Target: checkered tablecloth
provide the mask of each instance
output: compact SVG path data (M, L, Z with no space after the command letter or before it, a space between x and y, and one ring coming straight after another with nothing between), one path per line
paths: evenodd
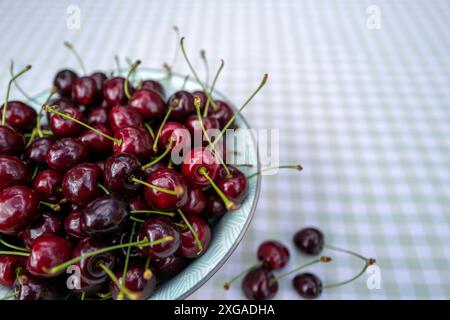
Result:
M346 287L324 291L323 299L359 298L450 298L450 2L430 0L360 1L283 0L217 1L198 0L182 1L163 0L141 1L42 1L0 1L0 69L0 83L6 88L9 59L15 58L16 68L32 62L34 71L21 79L22 86L33 94L49 86L55 71L64 66L77 68L76 62L62 44L65 39L73 42L81 53L89 70L113 68L115 54L122 58L142 59L144 65L157 67L171 61L176 43L171 26L178 25L197 66L201 68L198 51L205 48L212 68L216 68L221 57L227 62L217 87L239 105L256 86L265 72L270 74L269 83L244 113L254 128L279 128L281 163L301 163L306 169L301 173L283 171L276 176L265 177L259 204L254 220L242 243L222 269L191 298L243 298L238 284L226 292L221 288L224 281L255 262L255 251L259 243L268 238L280 239L290 247L292 254L290 268L307 259L296 253L290 240L296 230L307 225L316 225L324 231L328 242L375 257L381 270L381 290L369 290L366 285L366 276ZM313 269L328 282L346 278L357 272L362 262L340 255L334 263ZM72 31L67 28L67 8L76 4L81 10L81 29ZM367 27L367 8L373 4L380 9L379 30ZM279 299L297 298L287 278L280 283ZM188 72L181 58L175 67L179 72Z

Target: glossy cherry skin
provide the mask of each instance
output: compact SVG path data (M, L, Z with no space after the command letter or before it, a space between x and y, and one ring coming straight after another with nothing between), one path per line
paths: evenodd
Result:
M98 96L99 94L96 81L92 78L88 76L82 76L75 80L72 86L72 99L81 105L88 106L92 105L97 102Z
M105 163L104 173L105 183L106 187L113 193L122 196L127 196L134 195L141 186L141 184L131 181L130 178L134 177L140 180L145 179L145 174L141 169L142 166L138 159L134 156L129 154L117 154L108 158Z
M134 93L131 97L128 102L128 107L134 110L140 114L146 121L150 120L159 119L163 117L166 111L165 104L159 93L150 90L140 89Z
M29 169L27 165L23 161L16 157L7 155L0 155L0 191L10 186L17 185L27 184L31 179L31 174Z
M325 240L323 233L319 230L310 226L309 228L305 228L297 232L294 236L293 240L297 248L303 253L307 255L317 255L321 253L323 249Z
M265 268L272 270L280 270L288 263L290 256L289 252L286 246L281 243L277 241L264 241L258 248L257 252L257 256L258 260L263 262Z
M64 228L66 232L67 235L73 240L79 241L80 240L87 238L89 235L82 230L81 223L81 218L82 212L80 211L71 211L66 217L64 223Z
M13 286L15 281L18 268L24 269L26 266L27 257L22 256L10 255L0 255L0 285L10 288L14 287Z
M187 203L182 207L183 214L184 213L188 215L197 215L201 213L205 208L207 203L207 199L204 193L201 188L192 184L188 184L188 199Z
M127 107L118 105L110 109L109 116L109 122L112 130L115 132L122 128L133 126L131 127L138 127L143 128L144 126L143 118L139 113L132 109Z
M131 212L132 211L135 210L150 210L150 209L146 202L140 197L136 197L128 199L127 200L128 204L129 203Z
M104 84L107 79L106 73L98 71L91 74L90 76L94 81L96 85L98 93L102 93Z
M125 94L124 88L125 80L123 77L115 77L106 81L103 86L103 97L106 102L111 106L122 105L127 103L127 98ZM133 89L129 82L129 91L132 95Z
M236 203L241 203L245 198L247 194L248 190L248 182L246 177L241 171L236 168L232 166L228 166L231 177L226 176L225 170L222 168L220 168L221 171L219 175L219 178L215 181L220 190L224 193L227 198Z
M48 151L55 141L54 137L42 137L44 138L39 138L33 141L33 143L25 149L24 156L24 160L25 160L37 165L45 165L46 163L45 159Z
M27 272L26 272L18 276L14 284L13 290L16 294L16 300L55 300L61 298L59 288L56 287L55 284L51 283L46 279L38 278Z
M213 223L223 216L227 211L225 206L223 202L218 195L214 193L207 196L207 200L205 209L202 213L202 216L207 219L210 223Z
M199 120L197 115L192 115L187 118L185 125L187 129L188 129L192 136L195 142L207 141L207 139L203 137L203 131ZM220 124L218 120L214 118L208 117L203 117L202 120L205 130L210 138L218 135L220 131Z
M11 126L20 132L24 132L31 131L35 124L37 116L37 112L32 108L28 105L22 102L18 101L9 101L8 106L6 112L6 122ZM3 110L3 105L0 109L1 113Z
M38 209L39 200L37 195L32 189L22 186L13 186L7 188L0 192L0 233L3 233L7 235L16 235L21 231L31 224L38 214Z
M142 241L145 237L148 241L152 242L167 236L172 236L174 240L165 242L160 244L148 246L140 248L140 251L147 256L153 258L165 258L175 253L178 249L180 245L180 234L175 224L169 219L165 217L152 217L142 224L139 230L137 240Z
M321 280L315 275L311 273L302 273L295 276L292 281L292 284L294 288L300 296L306 299L313 299L317 298L321 295L323 286Z
M168 106L172 107L172 110L170 116L171 119L180 120L187 118L190 114L194 113L196 109L195 110L194 98L190 92L184 91L178 91L171 96L168 100Z
M194 100L197 96L200 100L200 111L203 111L206 105L207 99L207 95L202 91L195 91L191 93L193 94ZM209 105L208 109L210 107Z
M145 181L150 184L154 185L158 187L173 191L178 190L181 192L177 195L167 194L149 187L144 187L144 198L149 205L158 210L174 210L183 207L188 201L187 183L183 176L175 170L168 168L159 168L149 175Z
M62 138L65 137L71 137L76 136L85 128L77 123L69 119L66 119L56 114L52 114L50 118L50 125L51 129L55 136ZM84 117L82 112L77 108L67 107L63 109L62 108L62 112L80 121L85 122Z
M141 160L146 160L153 155L153 139L147 130L136 127L127 127L119 129L115 134L113 138L120 140L121 142L120 144L116 143L113 144L113 150L114 154L127 153L135 156Z
M86 120L87 124L91 125L102 125L109 126L109 108L98 107L93 109L87 114Z
M221 101L215 101L217 108L218 109L214 109L214 107L210 106L208 110L208 117L210 117L218 120L220 124L221 128L223 128L229 121L232 117L233 117L234 113L230 106L225 102Z
M125 278L125 287L131 291L139 294L139 300L145 300L149 298L153 293L155 289L156 285L156 278L150 269L146 271L143 266L133 266L128 269ZM111 281L110 287L110 291L114 300L117 300L120 291L118 287ZM119 271L116 275L121 285L123 284L123 271ZM124 296L124 300L128 300L126 296Z
M203 166L205 168L210 178L214 181L218 177L219 171L220 166L212 152L208 148L198 147L191 150L186 156L183 161L182 168L182 173L185 178L192 183L198 186L202 187L207 186L210 184L208 180L204 175L200 173L200 170Z
M23 151L25 146L24 139L23 135L14 129L9 127L0 125L0 155L14 155L19 156Z
M102 179L102 171L96 164L90 163L84 163L74 167L65 173L62 183L62 192L65 198L72 203L80 206L84 206L91 201L97 198L100 194L98 186Z
M124 228L128 220L129 212L129 204L125 201L116 198L111 196L104 196L96 199L91 202L83 209L81 217L81 225L83 231L91 236L101 236L115 233Z
M88 151L86 146L82 142L77 139L73 138L64 138L55 142L50 148L46 156L46 161L49 167L59 172L64 172L78 164L84 162L88 160Z
M53 202L57 202L60 198L60 190L62 183L63 176L59 173L55 171L50 169L39 171L35 178L33 180L32 187L39 197L40 200Z
M158 142L159 148L163 150L167 149L172 141L172 149L179 150L186 148L191 148L191 136L189 132L185 126L177 122L172 121L168 121L163 125Z
M255 267L248 272L244 278L242 282L242 288L245 295L247 299L256 300L263 300L272 299L278 291L278 283L273 273L265 268L261 267Z
M54 79L54 84L61 96L69 97L71 94L72 90L72 86L75 81L78 77L76 73L71 70L66 69L59 71L56 75Z
M142 89L149 90L157 92L163 99L165 95L165 91L163 87L158 81L154 80L144 80L141 82L140 89Z
M48 270L56 266L65 262L71 258L72 250L72 246L71 242L57 235L51 234L46 234L37 238L33 243L27 263L27 271L35 276L45 278L50 277L54 277L65 271L55 274L49 274Z
M190 230L188 228L184 229L181 233L181 244L177 252L178 254L187 258L196 258L205 253L208 248L211 241L211 230L208 224L202 219L196 216L188 216L187 218L198 237L204 249L200 252L194 237Z
M31 225L24 230L20 235L25 244L27 248L31 248L35 240L39 237L43 235L50 234L61 234L63 230L63 225L61 220L59 216L53 214L47 213L42 213L37 219L33 221Z
M81 108L73 101L70 98L66 97L61 97L54 99L50 100L49 105L52 106L56 107L60 110L70 109L71 108L78 109L83 112L82 108ZM48 112L47 111L46 116L49 123L50 119L53 114Z
M158 259L154 259L152 265L155 272L159 280L163 280L171 278L180 272L188 263L188 259L184 257L175 254L164 258Z
M81 134L79 138L87 147L90 152L96 157L103 157L112 154L113 144L112 140L105 137L99 134L92 130L88 129ZM110 136L112 135L111 129L104 125L98 124L93 126L93 127L101 132Z

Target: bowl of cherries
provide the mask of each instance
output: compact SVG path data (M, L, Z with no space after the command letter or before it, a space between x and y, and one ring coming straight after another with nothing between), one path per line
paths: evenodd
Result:
M193 76L192 80L167 70L154 70L141 67L139 61L130 64L129 68L106 72L86 72L81 62L82 72L63 69L55 75L52 88L24 101L9 100L10 90L14 85L21 91L17 80L32 67L30 65L15 74L12 67L5 100L0 110L2 117L0 127L0 298L24 300L55 299L180 299L186 297L201 286L222 266L241 240L252 218L259 195L260 171L257 147L254 139L232 139L238 143L230 146L224 136L227 129L251 129L240 113L266 82L267 76L238 110L210 84L199 79L186 54L182 39L179 44ZM65 45L79 58L71 44Z

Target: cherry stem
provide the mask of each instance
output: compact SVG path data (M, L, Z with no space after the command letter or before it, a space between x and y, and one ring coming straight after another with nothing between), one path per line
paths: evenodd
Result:
M237 164L233 166L238 167L244 167L251 168L255 166L251 164L250 164Z
M5 241L4 239L0 238L0 243L4 245L4 246L9 248L12 249L24 252L29 252L30 250L26 248L21 247L13 245Z
M172 68L176 68L175 67L177 61L179 49L178 42L179 44L180 38L179 30L178 26L173 26L173 29L176 35L176 42L175 51L174 55L172 59L171 68L169 65L165 64L165 68L167 71L167 75L169 79L172 75Z
M216 83L221 72L224 66L224 61L225 60L221 59L221 63L218 70L217 71L213 80L212 84L210 88L209 95L207 95L207 99L203 115L203 117L207 117L210 103L211 103L211 98L213 94ZM216 111L217 110L217 106L213 107Z
M50 274L54 274L58 273L62 271L71 265L79 262L84 259L119 249L131 247L144 247L156 245L164 243L169 241L173 241L173 236L166 236L156 240L150 242L146 239L139 241L116 245L107 247L94 251L89 252L69 260L48 270L47 273Z
M33 172L32 176L32 180L34 180L34 179L38 173L40 168L39 167L37 164Z
M143 166L142 166L141 170L145 171L147 169L151 167L159 162L171 151L173 143L173 142L172 138L169 145L163 153L155 159L149 163Z
M306 268L315 264L322 263L328 263L332 261L332 258L327 256L321 256L320 258L316 259L301 265L296 268L289 271L288 272L278 276L279 277L275 277L274 281L278 281L298 271Z
M182 194L185 191L183 187L181 186L177 186L176 185L175 190L171 190L159 187L141 180L134 177L131 177L130 180L131 181L138 183L164 193L171 195L178 196Z
M81 57L78 53L77 51L71 43L66 41L65 43L64 41L64 46L67 48L72 52L80 66L84 74L86 74L87 73L83 61Z
M160 211L154 210L131 210L130 213L133 214L156 214L168 216L173 217L175 216L175 213L171 212Z
M30 146L33 142L37 134L37 130L33 129L30 137L25 147L26 148Z
M27 65L27 66L9 80L6 93L4 107L3 105L2 120L1 125L4 126L6 122L6 113L8 105L9 98L11 87L14 81L19 77L26 72L31 69L31 65Z
M38 105L41 105L37 100L33 98L29 95L23 89L15 79L13 82L15 86L22 95L28 100ZM10 67L9 69L11 78L14 76L14 62L15 61L11 60Z
M209 68L208 59L207 59L205 50L201 49L203 50L200 50L200 56L203 62L205 70L205 80L204 82L206 86L208 86L209 80Z
M100 183L97 183L97 185L105 194L110 195L111 193L105 186Z
M225 282L223 287L224 287L225 290L229 290L231 284L240 278L245 274L254 268L260 267L263 265L263 261L260 262L260 263L254 266L252 266L242 271L238 274L228 281Z
M142 219L137 218L133 216L130 216L129 219L135 222L141 223L145 223L146 221Z
M187 83L189 79L189 75L186 75L184 78L183 83L181 89L182 90L184 90Z
M203 250L203 246L199 238L197 233L194 229L189 221L184 214L181 209L177 209L178 212L185 224L193 236L195 240L197 246L199 250L198 249L197 255L199 255L201 254Z
M270 171L276 169L294 169L299 171L303 170L303 167L300 165L282 165L280 166L270 167L262 169L254 173L247 176L247 179L250 179L264 172Z
M267 82L268 78L268 74L265 74L259 86L258 87L250 96L239 109L238 111L233 114L235 115L233 115L222 129L217 137L213 143L213 144L217 143L234 121L236 118L244 109L257 94Z
M139 299L139 294L130 290L124 285L120 283L120 282L112 270L107 267L103 262L101 262L97 265L104 270L106 274L110 277L111 281L117 286L120 292L121 293L125 295L131 300L135 300Z
M151 136L153 140L155 139L155 135L153 130L150 124L148 123L144 123L144 125L147 129Z
M27 257L31 254L27 252L15 251L0 251L0 255L12 255L23 256Z
M160 137L161 133L163 127L167 121L173 108L174 107L170 106L169 107L163 120L157 132L157 134L152 147L154 152L157 152L158 148L157 144Z
M136 69L139 65L141 62L139 59L132 64L130 69L125 79L124 87L124 91L127 98L130 99L131 95L128 88L129 84L129 79L131 75L132 74L134 73Z
M85 299L86 297L86 293L83 289L81 296L81 298L79 298L83 301L87 299Z
M225 195L215 183L208 174L206 168L204 167L200 167L198 172L201 174L206 178L217 193L224 203L228 211L229 210L234 210L240 207L226 197Z
M118 55L114 55L114 58L115 62L118 75L122 74L121 73L121 67L120 60Z
M88 129L93 131L98 134L112 141L120 146L122 144L122 140L118 139L106 134L95 128L77 119L76 119L69 115L63 112L61 112L57 110L53 107L51 107L47 105L43 105L43 109L48 112L52 113L64 118L72 121Z
M37 118L36 126L36 130L40 138L41 136L41 139L44 135L44 131L41 130L41 122L43 110L43 108L40 108ZM47 105L50 101L53 96L57 91L57 89L56 87L52 87L52 88L44 103L44 105Z
M47 207L52 210L57 212L61 211L61 208L59 204L53 204L48 202L42 201L40 201L39 204Z

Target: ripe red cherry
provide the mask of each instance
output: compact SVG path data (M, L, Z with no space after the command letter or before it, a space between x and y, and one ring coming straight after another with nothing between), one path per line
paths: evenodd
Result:
M10 186L15 185L27 184L31 179L31 174L29 169L27 165L23 161L16 157L12 156L4 155L0 155L0 191Z
M24 242L27 248L31 248L35 240L39 237L46 234L62 234L63 226L60 217L54 214L48 213L42 213L37 219L33 221L33 223L22 232L21 232L20 236Z
M81 111L83 111L77 104L68 98L66 97L61 97L59 98L50 100L49 105L52 106L58 106L58 109L61 110L69 109L71 108L78 109ZM50 123L50 119L53 114L48 112L47 112L46 116L49 123Z
M157 276L159 280L164 280L172 277L179 273L188 263L188 259L184 257L175 254L164 258L158 259L154 259L152 265Z
M204 253L207 249L211 241L211 230L208 224L202 219L196 216L188 216L187 218L198 237L202 245L202 250L200 253L200 249L191 231L187 228L181 232L181 244L177 252L178 254L187 258L194 258L198 257Z
M140 227L137 240L142 241L145 237L148 241L152 242L167 236L172 236L174 240L165 242L160 244L144 247L140 249L142 253L152 258L165 258L175 253L178 249L180 245L180 234L176 226L170 219L163 217L153 217L148 220Z
M140 114L144 120L151 120L158 119L163 117L165 113L165 104L159 93L149 90L142 89L135 92L131 97L128 102L128 107L134 110Z
M168 194L149 187L144 188L144 196L147 203L154 208L158 210L172 210L180 208L186 204L188 200L187 183L181 174L174 170L169 168L159 168L149 175L145 181L148 183L161 188L178 192L177 195Z
M226 176L226 174L222 168L216 183L220 189L227 197L229 199L236 203L241 203L247 195L248 187L248 182L246 177L241 171L236 168L232 166L228 166L230 176Z
M18 101L8 101L8 107L6 111L6 122L11 126L20 132L25 132L30 131L34 126L36 121L37 115L36 111L28 105L22 102ZM0 114L3 110L3 105L0 109Z
M72 250L72 244L67 240L57 235L47 234L39 237L34 241L31 250L27 263L27 271L33 275L39 277L55 277L61 273L53 274L49 274L49 270L53 267L65 262L71 258Z
M258 260L263 261L264 267L270 270L279 270L283 268L288 262L290 257L289 252L286 246L281 243L277 241L265 241L258 247L257 256Z
M17 276L17 271L25 268L26 264L27 258L23 256L9 255L0 255L0 285L10 288L12 288L14 284L15 280Z
M62 183L63 176L59 173L55 171L50 169L39 171L35 178L33 180L32 186L34 191L35 191L41 200L46 201L55 202L59 200L60 196L60 190Z
M99 134L92 130L87 129L81 134L79 138L87 147L93 156L99 158L112 154L113 142L109 139L104 136ZM97 124L93 126L93 127L101 132L111 136L112 134L111 130L106 126L101 124Z
M106 73L98 71L100 72L95 72L90 75L90 78L92 78L96 84L97 90L101 95L102 93L104 83L107 79Z
M88 234L83 231L81 227L81 211L72 211L67 215L65 220L64 223L64 227L67 235L72 239L78 241L84 239L88 237Z
M80 206L84 206L91 201L98 197L100 193L99 191L98 184L102 178L102 171L96 164L88 163L84 163L74 167L65 173L62 183L62 193L67 200L72 203Z
M199 142L203 140L203 133L201 125L197 115L192 115L188 117L185 123L186 127L194 138L194 139L198 139ZM202 120L205 130L208 134L208 136L215 136L212 134L212 130L217 129L217 135L220 131L220 124L218 120L214 118L208 117L204 117Z
M140 89L142 89L149 90L157 92L163 99L165 95L165 91L163 87L158 81L152 80L144 80L141 82Z
M50 126L53 133L58 137L70 137L77 136L83 129L83 127L77 123L69 119L64 118L54 113L50 118ZM84 117L82 112L77 108L67 107L62 111L66 114L80 121L84 122Z
M131 126L136 127L144 127L143 123L143 118L139 113L134 110L124 106L114 106L109 113L109 120L111 129L115 132L122 128Z
M177 120L182 120L186 118L191 114L195 112L194 98L190 92L184 91L178 91L171 96L168 100L168 106L172 107L172 112L171 110L170 118Z
M167 149L172 140L172 149L187 148L191 146L191 137L189 132L185 126L177 122L170 121L165 123L161 129L160 138L159 136L158 145L163 150Z
M202 213L202 216L207 219L210 223L212 223L216 221L224 215L227 211L225 206L223 202L218 195L214 193L207 196L207 200L205 209Z
M156 285L156 278L150 270L146 270L141 266L131 266L127 271L125 278L125 287L135 293L139 293L139 300L145 300L149 298L153 293L155 289ZM120 291L118 287L111 281L110 287L110 291L114 300L117 300ZM122 286L123 283L123 271L120 271L115 274ZM127 300L126 295L123 299Z
M217 107L216 111L213 107L209 108L208 115L210 117L218 120L220 124L221 128L225 126L232 117L233 117L234 113L230 106L226 102L220 101L214 101Z
M308 227L301 230L296 233L293 240L297 248L303 253L307 255L316 255L320 254L323 249L325 240L324 241L324 236L322 232L317 229L312 227Z
M144 179L145 174L141 169L141 165L139 161L135 156L127 154L117 154L108 158L105 163L104 174L106 187L115 194L123 196L129 196L135 194L137 190L142 186L138 183L129 180L132 176L140 180Z
M71 70L65 69L60 71L56 74L56 75L54 79L54 84L61 96L69 97L71 94L72 89L72 85L77 78L78 78L77 74L73 71Z
M106 102L111 106L122 105L127 103L127 99L124 90L125 79L122 77L115 77L106 81L103 86L103 97ZM130 93L133 92L132 86L129 82L129 89Z
M108 120L109 112L109 108L98 107L93 109L88 113L86 120L87 124L92 125L99 125L97 124L108 126L109 124L109 118Z
M25 144L24 143L24 136L14 129L9 127L0 125L0 156L5 154L10 155L20 155L24 149Z
M133 198L127 199L128 204L129 202L130 209L131 211L136 210L148 210L150 209L146 202L140 197L135 197Z
M49 167L59 172L64 172L78 164L84 162L88 160L88 151L86 146L82 142L77 139L73 138L64 138L55 142L50 148L46 156L46 161Z
M204 193L201 188L192 184L188 184L188 199L187 203L182 207L183 214L184 213L188 215L197 215L201 213L205 208L207 203L207 199Z
M99 93L97 87L96 81L92 78L87 76L83 76L75 80L72 86L72 96L73 100L82 105L87 106L92 105L97 102Z
M13 290L16 294L16 300L51 300L60 299L61 297L59 288L53 283L51 283L46 279L42 279L34 276L27 272L26 272L15 278L17 278L14 284Z
M292 281L293 286L300 296L306 299L314 299L320 296L322 292L322 281L315 275L311 273L302 273L295 276Z
M45 159L48 151L55 141L54 137L45 137L43 138L39 138L33 141L31 145L26 148L24 154L24 160L25 160L37 165L45 165L46 163Z
M248 299L255 300L263 300L272 299L278 291L278 283L273 273L265 268L261 267L257 267L250 270L247 274L243 280L242 284L242 288L245 295Z
M32 189L22 186L13 186L7 188L0 192L0 232L7 235L16 235L21 231L31 224L38 214L38 209L39 199Z
M115 133L114 138L121 141L120 145L119 143L114 143L113 150L115 154L123 153L127 153L136 156L138 159L143 160L149 159L153 154L153 139L147 130L136 127L126 127L120 129Z
M198 147L191 150L186 156L183 161L182 168L182 173L185 178L189 181L194 184L202 187L206 186L210 184L208 179L204 175L200 173L200 168L205 168L207 173L212 180L214 180L218 177L219 171L219 165L215 157L209 149L201 147Z

